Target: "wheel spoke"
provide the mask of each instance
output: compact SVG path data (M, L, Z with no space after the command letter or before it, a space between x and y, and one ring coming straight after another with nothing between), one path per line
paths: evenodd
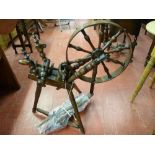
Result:
M91 60L91 56L89 57L87 57L82 59L78 59L74 61L70 61L70 65L72 63L73 64L74 62L74 65L72 67L74 70L77 69L85 64Z
M99 30L99 37L98 48L101 48L101 44L104 38L103 31L103 27L102 29L103 25L100 25Z
M91 60L92 59L91 55L88 55L83 58L78 59L70 61L68 62L71 64L76 63L87 62Z
M69 44L68 46L69 48L73 48L78 51L80 51L91 54L91 52L82 48L83 47L72 45L74 44Z
M83 34L85 39L89 44L94 51L95 49L95 48L91 41L89 36L88 36L84 30L81 30L82 34Z
M123 40L124 45L126 41L126 33L124 33Z
M108 51L108 53L120 52L125 49L130 49L130 47L128 46L124 46L120 44L121 45L119 45L116 47L112 47L112 50Z
M110 78L111 80L112 77L110 73L109 74L109 69L107 67L104 63L105 62L101 62L105 72L106 72L106 73L109 79Z
M93 94L94 90L94 87L96 78L98 65L97 65L93 68L92 79L90 89L90 94Z
M122 33L122 30L121 30L109 40L102 49L103 50L104 50L109 47L114 40Z
M116 64L119 64L124 67L124 63L118 60L112 59L113 58L108 58L106 59Z
M70 71L71 77L67 79L67 82L72 82L76 79L78 79L78 78L82 80L90 83L89 87L90 87L88 91L92 94L94 93L95 84L97 83L101 83L112 79L120 75L125 69L128 65L131 57L132 47L130 36L123 27L120 26L116 23L110 22L112 21L103 20L99 20L97 21L93 21L89 23L79 27L73 34L69 40L67 49L66 50L66 59L71 71L71 73ZM82 37L83 40L86 45L87 46L81 46L83 45L74 42L75 38L76 39L80 37ZM78 53L78 51L80 51L79 55L76 56L72 55L73 51ZM99 73L99 64L101 64L101 73ZM83 58L81 54L81 52L84 56Z

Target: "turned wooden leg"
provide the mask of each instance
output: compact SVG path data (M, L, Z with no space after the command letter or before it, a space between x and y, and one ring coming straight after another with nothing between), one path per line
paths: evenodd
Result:
M77 122L79 126L81 133L85 134L84 128L81 120L77 105L75 100L74 95L72 91L73 90L69 90L67 89L71 103L73 107L75 114L75 116L77 120Z
M144 66L146 66L148 62L150 59L152 50L153 50L155 43L155 37L154 37L152 42L148 53L146 58Z
M28 42L28 45L30 49L31 53L33 53L32 46L30 40L29 35L27 31L26 25L24 21L24 19L22 19L21 22L23 30L24 35L26 38Z
M12 37L11 33L9 33L9 37L13 48L15 50L15 54L19 54L18 53L15 46L14 41Z
M23 40L22 35L20 29L18 25L16 25L16 30L21 44L22 49L24 49L25 51L26 47L25 49L25 44Z
M155 82L155 74L154 72L152 79L152 81L150 85L150 88L152 88Z
M155 48L154 48L151 54L151 57L148 63L147 64L147 65L144 70L137 85L135 90L132 96L131 101L132 102L133 102L135 98L138 94L138 93L141 89L146 79L151 71L151 70L153 67L155 63Z
M92 77L92 79L90 89L90 94L94 95L92 94L94 94L94 89L95 83L97 72L97 67L99 66L96 65L93 70Z
M35 98L33 108L32 107L32 112L35 113L37 108L37 104L41 93L42 87L42 85L41 84L37 84L37 86L35 94Z

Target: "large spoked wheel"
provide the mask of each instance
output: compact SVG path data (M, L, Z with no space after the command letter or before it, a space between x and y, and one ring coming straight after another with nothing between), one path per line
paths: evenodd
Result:
M84 25L76 30L71 37L68 43L68 45L66 51L66 60L67 62L76 72L86 64L104 54L105 58L100 64L96 66L90 71L84 75L81 76L80 79L91 83L101 83L112 79L116 77L122 73L126 68L130 62L132 55L132 46L130 37L127 33L126 30L119 25L115 23L111 22L107 20L99 20L95 21L92 21Z

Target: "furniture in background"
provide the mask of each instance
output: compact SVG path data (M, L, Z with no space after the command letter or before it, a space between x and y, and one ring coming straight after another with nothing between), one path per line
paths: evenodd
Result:
M25 26L24 20L20 20L12 19L14 20L6 19L0 19L0 28L2 33L0 34L4 35L8 35L10 39L10 43L12 44L13 49L14 49L16 54L18 53L16 49L17 48L22 47L20 48L26 49L24 48L29 47L31 52L32 52L32 48L29 37L27 31L26 27ZM13 31L16 30L17 35L18 36L14 37L12 35L12 31ZM23 39L22 35L22 31L25 37L25 38L28 42L28 43L27 45ZM20 44L15 44L15 41L16 37L18 37L20 42L18 43ZM22 29L22 30L21 32L21 27Z
M7 59L5 55L3 50L0 47L0 89L4 89L2 90L7 89L7 90L9 89L13 89L17 90L21 87L20 86L16 78L16 77L13 72Z
M18 53L16 49L16 48L23 47L21 48L25 50L27 46L28 47L29 47L32 54L33 50L32 52L32 47L29 36L27 31L26 26L24 22L24 20L18 20L18 21L15 27L17 32L17 35L20 41L20 43L19 44L15 44L15 39L13 39L11 33L9 33L9 35L13 49L15 50L15 54L19 54ZM23 39L22 35L23 33L25 38L28 42L27 45ZM22 32L20 27L20 25L22 28Z
M0 35L0 46L3 50L7 49L11 42L10 41L9 35L8 34L6 35ZM13 39L17 37L17 33L15 29L11 32L11 35Z
M0 31L1 31L1 34L0 34L0 45L3 50L5 50L8 46L10 44L10 38L9 38L9 35L8 32L10 32L13 38L16 38L17 37L16 29L15 29L15 26L16 26L17 20L4 20L4 19L3 20L2 19L0 19ZM8 31L8 29L11 29ZM9 31L12 30L12 32Z
M147 35L147 34L152 38L152 42L147 56L145 61L144 66L146 66L148 61L150 60L151 54L152 51L155 44L155 36L153 36L148 32L146 28L146 24L154 20L152 19L142 19L142 25L145 30L145 35Z
M1 45L3 45L2 48L3 49L7 47L10 42L12 46L15 51L15 54L18 54L17 49L17 48L21 48L25 50L26 47L29 47L31 53L33 52L31 43L30 38L30 37L32 34L33 33L37 34L40 39L40 35L39 31L40 27L38 21L39 23L39 20L33 19L23 20L25 19L15 20L1 19L0 22L0 27L4 29L10 27L10 26L14 28L12 29L13 33L11 32L7 34L6 32L5 35L0 36ZM19 38L19 44L15 43L16 38Z
M137 44L137 40L141 27L142 20L140 19L108 19L108 20L118 24L124 28L125 28L128 33L132 36L134 36L131 38L132 44L132 48L134 52L135 47ZM114 29L113 27L112 32L110 32L110 35L112 35L117 32L117 29ZM96 29L96 27L93 28ZM133 54L132 57L133 59ZM97 20L96 18L95 20Z
M142 24L146 25L148 23L154 20L152 19L113 19L111 20L117 23L123 27L127 29L127 30L130 34L135 36L133 43L133 51L134 49L137 44L137 40L141 27ZM152 51L155 44L155 37L153 37L153 40L149 50L148 54L146 58L145 65L146 66L148 61L150 60L151 54ZM145 30L145 34L146 34L147 30ZM143 27L146 29L145 26Z
M55 26L59 26L62 33L62 31L63 31L65 26L68 26L69 30L70 28L70 21L72 20L66 19L58 19L56 23L55 22Z
M152 69L155 64L155 46L154 46L152 51L151 54L150 60L148 62L143 72L137 85L135 89L133 94L132 95L131 102L133 102L135 98L138 94L142 87L144 83ZM148 23L146 26L147 31L153 35L154 37L155 35L155 21L151 21L153 22ZM153 76L152 82L150 86L151 89L153 84L154 84L155 80L155 73Z
M126 28L128 33L135 36L136 41L139 34L141 26L141 22L143 22L139 19L112 19L112 21L117 23L123 27Z
M148 53L146 58L144 66L145 64L145 67L150 59L151 55L151 53L155 45L155 36L150 37L152 38L152 42Z
M21 19L17 21L16 27L17 35L20 41L20 44L15 44L15 39L13 39L11 34L9 34L13 49L14 49L16 54L18 53L16 49L16 48L21 47L25 50L27 46L28 47L29 47L31 53L33 52L32 47L31 40L30 42L30 37L32 34L33 33L37 34L40 39L39 26L38 21L35 19L23 20L25 19ZM25 39L24 41L23 37L24 35Z
M37 19L36 22L37 25L39 30L40 30L41 34L42 33L44 32L43 28L47 26L46 21L46 20L41 19Z
M0 89L19 89L20 87L20 86L14 74L6 57L4 52L1 48L0 46ZM7 20L9 21L2 22L2 20L0 20L0 34L5 35L11 33L16 25L17 21L18 20ZM7 22L7 27L6 25Z
M132 46L134 52L135 47L137 44L137 39L140 32L141 26L142 21L139 19L112 19L113 22L115 22L125 28L126 28L128 33L134 36L134 38L132 40ZM132 57L133 59L133 54Z

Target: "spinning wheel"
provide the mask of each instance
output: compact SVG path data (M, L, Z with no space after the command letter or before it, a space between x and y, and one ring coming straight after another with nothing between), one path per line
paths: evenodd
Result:
M111 22L107 20L98 20L90 22L79 28L74 32L69 41L67 46L66 53L66 62L61 63L58 68L55 68L53 63L47 58L44 52L45 44L41 44L38 37L34 35L34 40L38 51L43 61L43 64L39 64L30 58L26 51L23 51L24 55L24 59L19 61L19 63L25 65L29 65L30 69L29 76L30 79L37 81L37 86L35 95L35 99L33 108L33 112L38 111L46 115L49 113L37 107L38 100L41 93L42 87L49 85L56 87L58 89L62 88L67 90L75 115L77 123L77 127L80 128L81 132L84 133L84 129L79 113L76 101L73 92L74 87L80 94L81 92L77 86L74 81L79 78L84 81L91 83L90 88L89 96L93 96L94 86L96 83L100 83L111 80L121 74L125 70L129 63L131 59L133 50L131 40L125 29L115 23Z
M69 65L73 68L74 68L77 73L81 67L83 67L84 64L88 63L93 60L99 58L101 55L104 56L103 60L93 68L93 71L90 71L86 74L79 77L82 80L92 83L93 80L96 83L101 83L112 79L116 77L122 73L125 70L129 63L131 59L132 55L132 47L131 40L125 29L122 28L122 27L115 23L105 20L100 20L96 21L93 21L84 25L76 30L71 37L68 43L68 45L66 51L66 60L68 64ZM85 48L81 47L80 43L85 46ZM74 61L75 56L80 58L75 60ZM77 42L80 40L81 38L81 42Z

